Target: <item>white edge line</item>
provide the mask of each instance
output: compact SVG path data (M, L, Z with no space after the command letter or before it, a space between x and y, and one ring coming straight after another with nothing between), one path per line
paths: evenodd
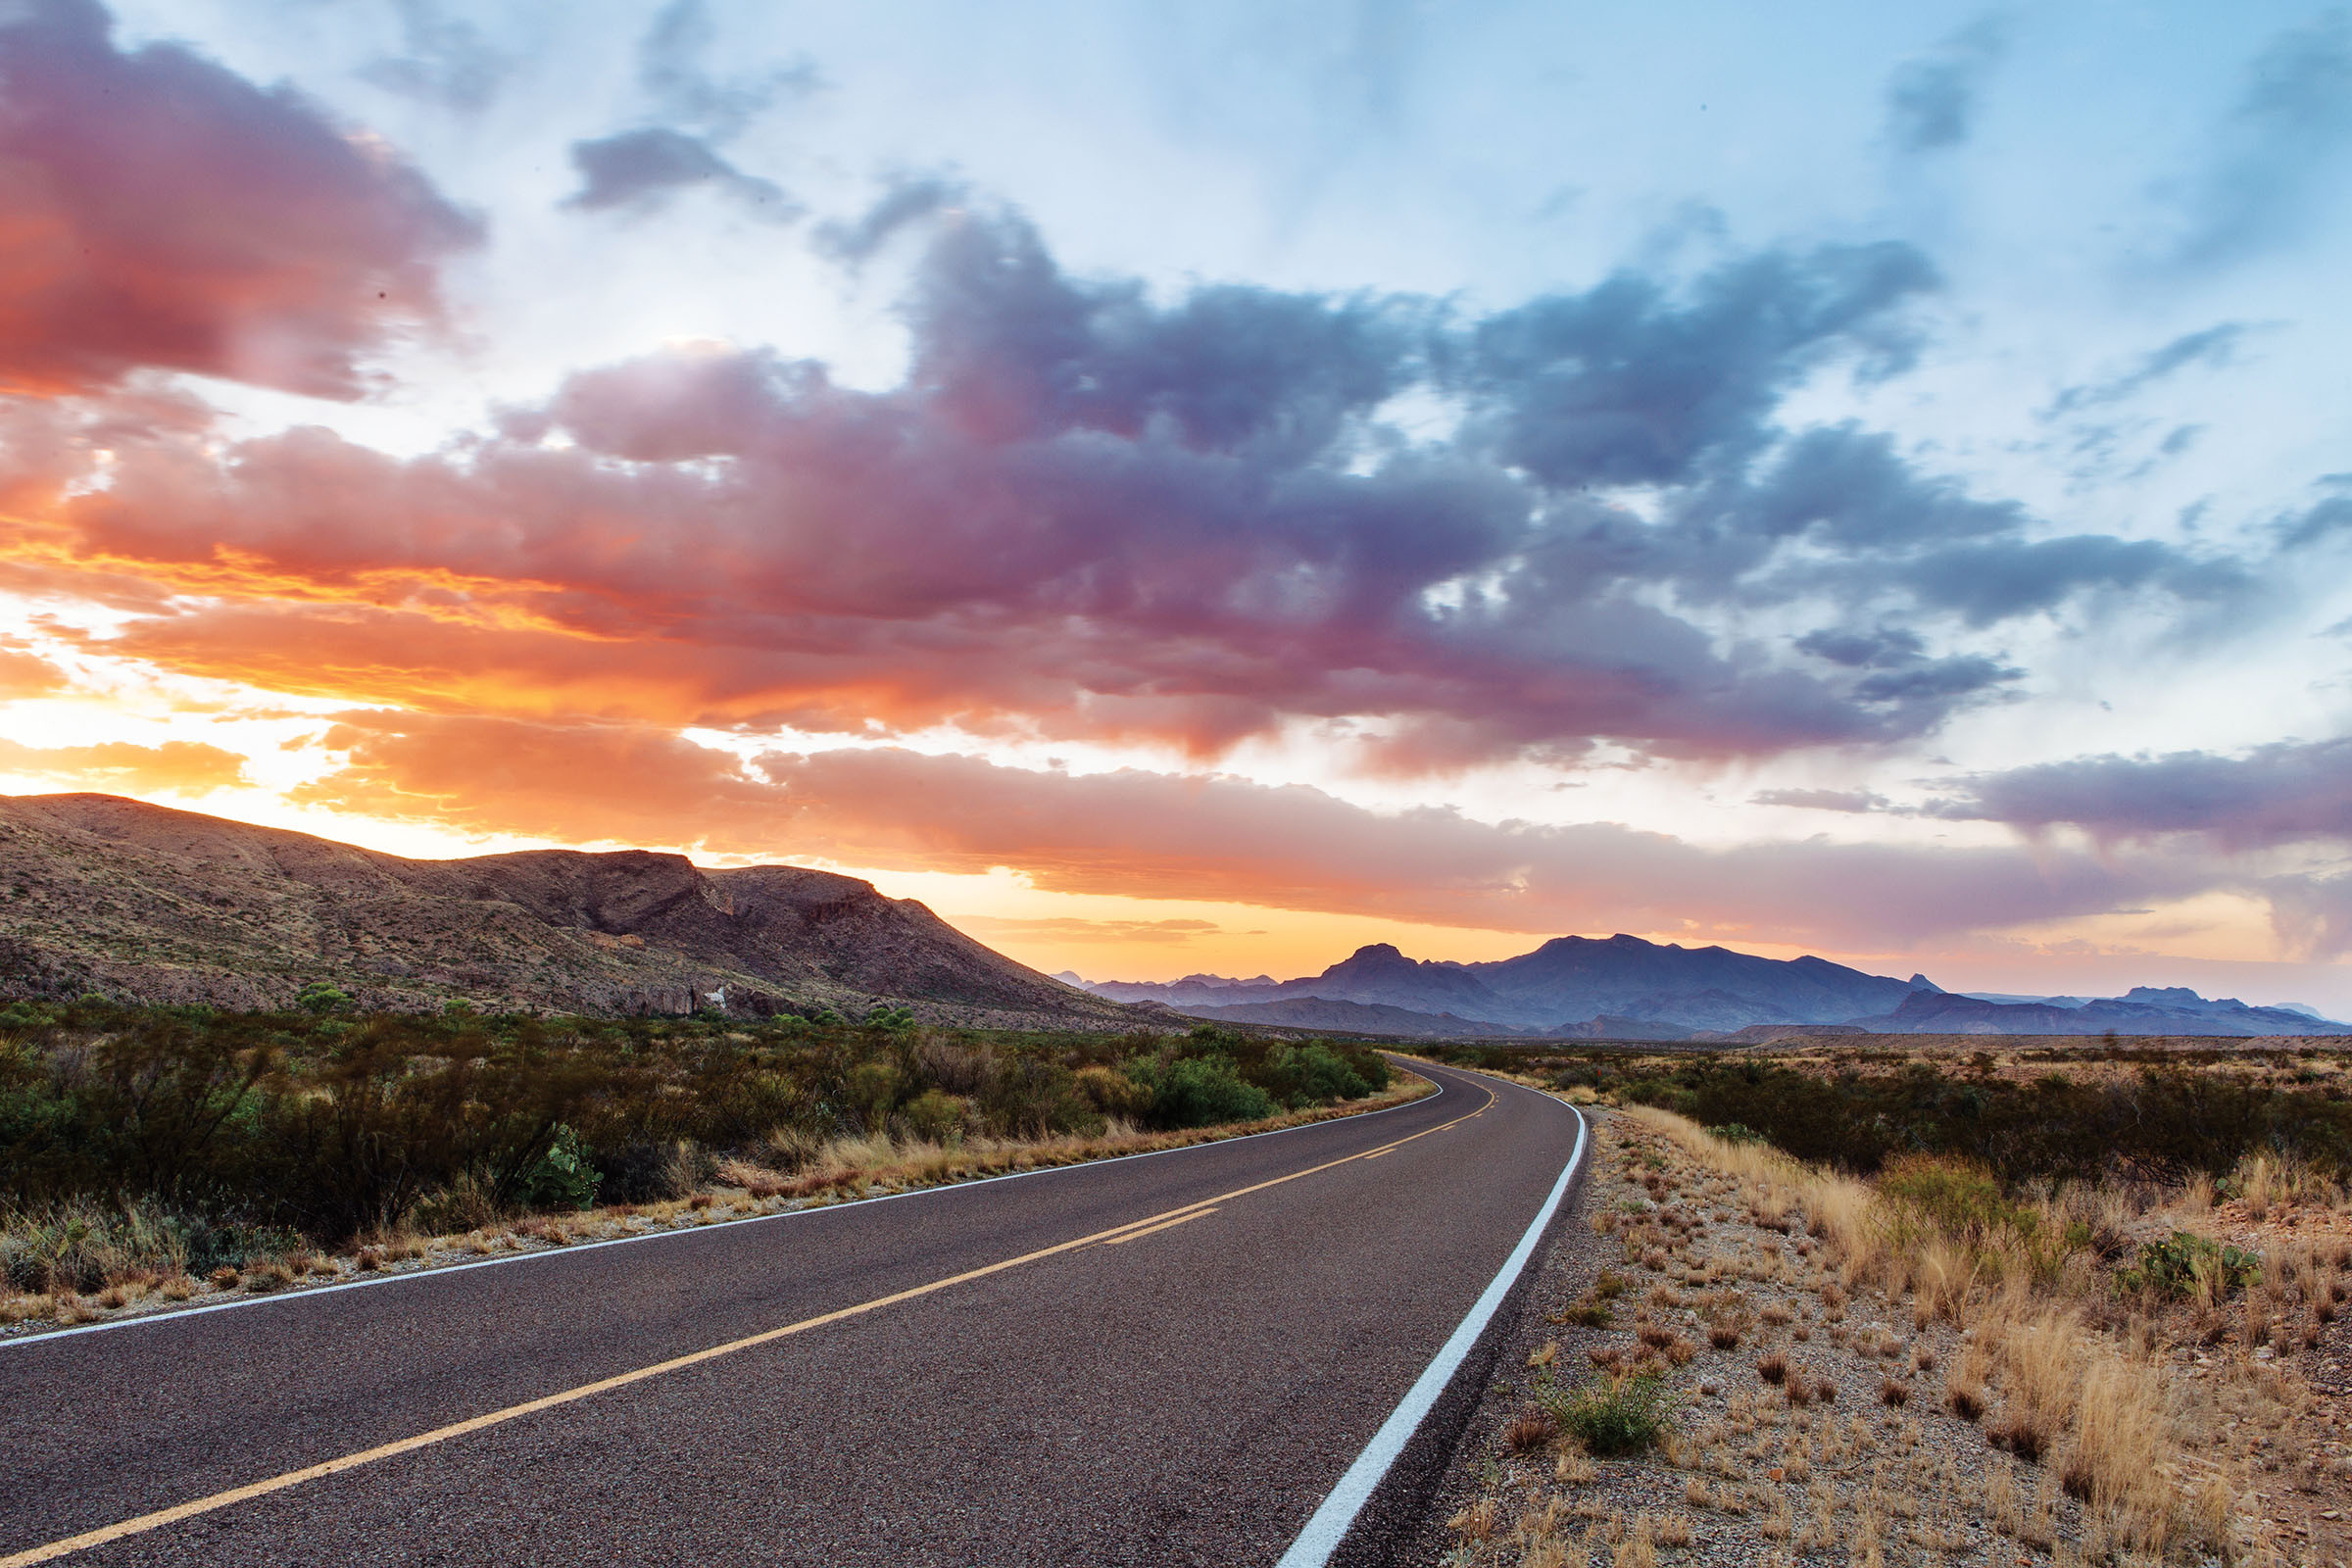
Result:
M1571 1104L1578 1126L1575 1147L1552 1190L1509 1257L1449 1338L1277 1562L1276 1568L1323 1568L1340 1545L1364 1505L1453 1377L1524 1269L1558 1207L1584 1156L1587 1141L1587 1118Z
M1290 1127L1120 1155L931 1186L857 1200L746 1216L699 1226L661 1230L463 1263L445 1264L269 1295L154 1311L134 1317L0 1338L0 1352L89 1334L155 1326L224 1310L293 1304L346 1291L404 1284L479 1269L564 1257L634 1243L678 1239L753 1224L806 1217L899 1200L935 1196L1011 1180L1087 1170L1121 1162L1227 1147L1250 1140L1361 1121L1439 1100L1451 1090L1440 1077L1406 1068L1409 1073L1435 1085L1438 1092L1372 1111L1361 1111Z

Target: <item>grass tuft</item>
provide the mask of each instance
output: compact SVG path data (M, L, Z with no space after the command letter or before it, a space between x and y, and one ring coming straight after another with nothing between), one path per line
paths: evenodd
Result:
M1577 1439L1590 1453L1606 1456L1642 1452L1661 1442L1668 1429L1669 1396L1661 1378L1651 1372L1597 1379L1572 1391L1549 1390L1541 1396L1558 1431Z

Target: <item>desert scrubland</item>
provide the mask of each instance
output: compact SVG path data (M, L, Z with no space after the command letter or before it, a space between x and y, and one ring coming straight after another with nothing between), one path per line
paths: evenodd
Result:
M1904 1052L1881 1042L1798 1047L1780 1054L1656 1056L1627 1053L1458 1052L1590 1106L1596 1140L1582 1217L1535 1291L1541 1331L1489 1404L1452 1501L1448 1562L1528 1565L1846 1562L2316 1563L2346 1560L2352 1483L2342 1397L2352 1357L2352 1206L2346 1195L2347 1059L2323 1050L2125 1049L2097 1040Z
M90 1002L0 1007L0 1324L34 1328L367 1274L716 1220L1288 1125L1428 1090L1359 1045L1249 1039L1204 1026L1185 1035L1020 1034L922 1029L904 1011L878 1010L869 1020L616 1019L443 1014L223 1013L203 1007L132 1007Z

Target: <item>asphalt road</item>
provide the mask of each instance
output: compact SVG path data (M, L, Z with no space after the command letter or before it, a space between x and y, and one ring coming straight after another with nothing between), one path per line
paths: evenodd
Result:
M1557 1102L1491 1080L1433 1068L1445 1092L1397 1109L1250 1139L475 1268L0 1346L0 1564L71 1538L542 1399L559 1402L73 1551L67 1563L772 1563L806 1565L1271 1564L1477 1300L1544 1202L1575 1143L1575 1118ZM764 1334L762 1342L566 1399L584 1386Z

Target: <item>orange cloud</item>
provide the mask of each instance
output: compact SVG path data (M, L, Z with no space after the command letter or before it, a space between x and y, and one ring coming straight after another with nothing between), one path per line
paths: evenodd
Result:
M206 744L172 740L153 747L122 742L56 748L37 748L0 738L0 772L47 778L108 793L172 793L193 796L249 784L242 756Z
M381 817L578 842L690 843L719 854L817 857L875 869L974 873L1010 866L1048 891L1227 903L1520 932L1673 931L1860 952L1950 933L2083 914L2213 885L2211 861L2155 856L2126 863L2046 852L1802 843L1712 850L1613 824L1484 824L1439 808L1383 816L1311 788L1137 771L1074 776L880 748L761 757L751 771L730 756L649 728L353 713L326 738L350 765L294 793L298 802Z
M33 655L0 647L0 701L44 696L64 688L68 684L64 672L48 662Z

